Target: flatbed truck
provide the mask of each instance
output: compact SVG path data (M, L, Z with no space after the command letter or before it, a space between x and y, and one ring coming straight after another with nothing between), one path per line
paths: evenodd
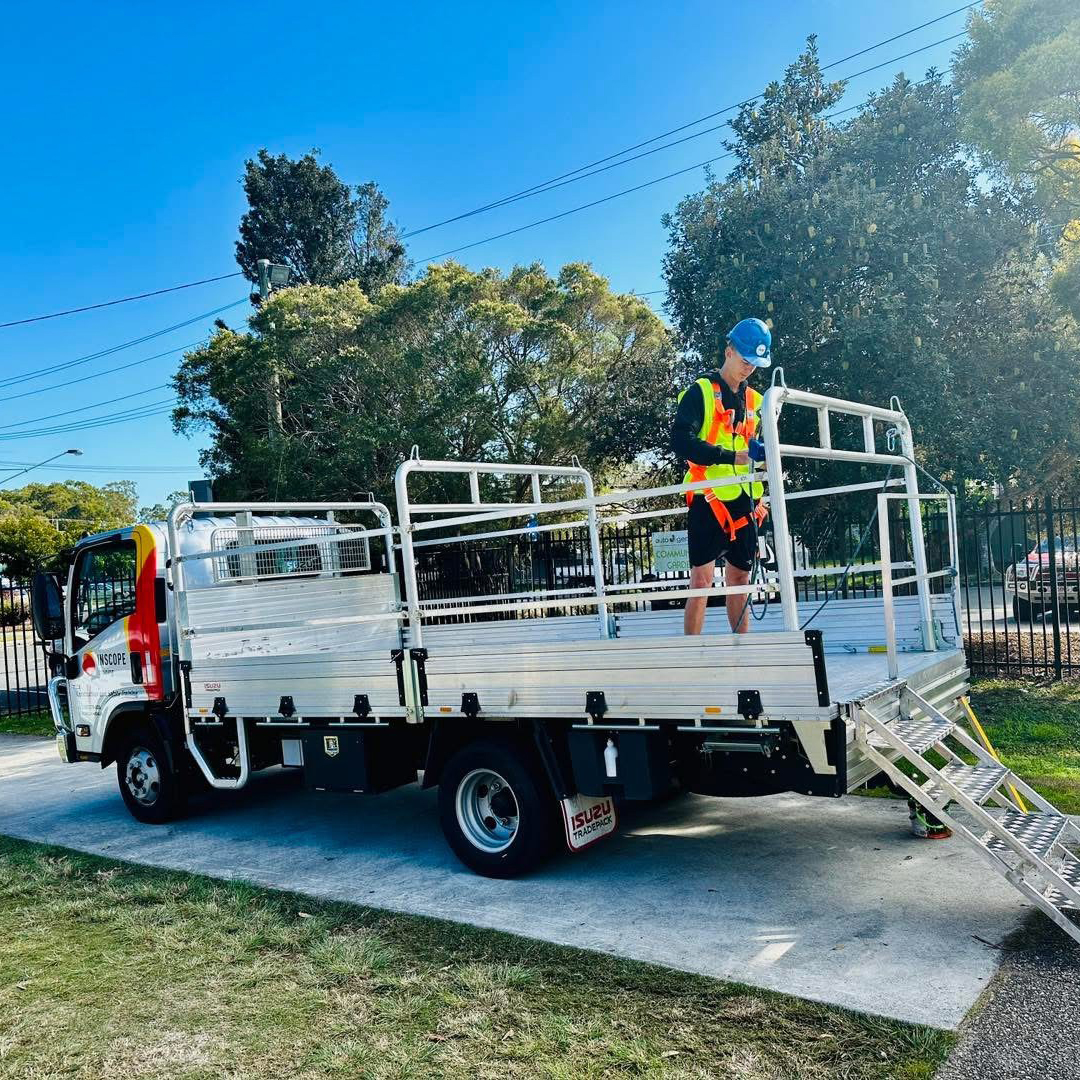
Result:
M60 641L48 694L62 758L116 767L120 794L134 818L151 824L172 820L199 789L239 789L264 768L300 769L312 789L375 794L411 783L437 788L442 832L460 861L479 874L510 878L533 870L560 845L576 853L615 830L620 801L658 799L676 786L704 795L755 796L787 791L841 798L880 772L942 820L1070 935L1080 937L1066 910L1080 906L1080 830L963 729L960 702L970 683L960 631L955 505L948 491L920 491L910 424L895 398L886 409L789 389L779 371L761 406L767 466L756 478L768 487L776 570L746 586L693 591L683 579L610 583L605 576L600 530L612 521L675 517L689 484L597 495L589 472L579 465L429 461L413 452L395 475L396 515L374 498L348 503L185 503L174 508L165 523L140 524L83 539L75 550L64 589L46 574L35 578L33 610L40 637ZM588 584L447 598L425 596L417 572L418 549L537 533L577 528L589 538ZM826 500L859 490L875 492L879 557L849 570L881 575L878 597L799 601L788 507L801 498ZM704 635L686 638L674 599L728 591L773 600L750 635L730 634L722 611L709 610ZM784 465L793 459L858 462L886 478L831 488L787 490ZM944 508L949 531L941 568L928 569L921 510L931 501ZM816 413L817 441L803 444L781 441L781 416L798 408ZM463 488L459 501L417 502L414 489L420 475ZM838 416L862 426L861 447L835 447L831 426ZM909 550L892 554L891 517L905 517Z

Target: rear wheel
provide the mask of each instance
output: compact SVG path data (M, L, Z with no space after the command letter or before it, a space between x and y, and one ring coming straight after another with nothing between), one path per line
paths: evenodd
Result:
M484 739L466 746L454 754L443 769L439 787L440 822L448 844L460 860L476 873L495 878L510 878L531 870L550 854L555 836L556 804L536 761L523 749L508 740Z
M117 756L117 774L120 791L129 812L139 821L152 824L162 824L178 816L184 807L183 788L181 780L172 767L169 756L159 735L149 725L140 725L130 732Z

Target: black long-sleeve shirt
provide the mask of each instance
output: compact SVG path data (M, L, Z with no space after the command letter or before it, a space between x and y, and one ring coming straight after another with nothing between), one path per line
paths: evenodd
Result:
M705 414L705 404L700 385L696 381L686 392L679 403L672 429L670 445L679 458L701 465L734 464L735 456L733 451L710 444L699 437ZM722 408L735 410L735 424L741 423L745 416L745 382L734 393L716 370L704 376L720 387Z

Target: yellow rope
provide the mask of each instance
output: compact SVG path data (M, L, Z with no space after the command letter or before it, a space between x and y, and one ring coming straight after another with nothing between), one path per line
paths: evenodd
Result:
M995 760L1001 763L1001 758L991 744L989 739L974 713L966 696L961 696L959 699L977 736L985 748ZM1008 787L1017 806L1024 812L1028 813L1028 807L1015 787L1010 783Z

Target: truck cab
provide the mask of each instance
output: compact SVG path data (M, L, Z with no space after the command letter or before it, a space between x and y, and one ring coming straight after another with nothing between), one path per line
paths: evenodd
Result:
M51 668L59 673L50 681L49 695L61 756L66 760L101 761L114 753L118 733L125 726L122 717L143 716L150 708L159 707L175 693L175 673L171 667L167 592L164 575L167 546L162 526L141 524L84 538L75 548L62 597L58 588L36 578L34 611L36 620L52 619L52 626L38 625L38 634L61 645L60 653L52 658Z
M39 639L53 643L48 696L62 760L121 764L120 791L132 812L143 820L156 821L166 806L159 800L166 773L158 757L167 757L168 774L181 774L199 787L198 769L186 752L174 592L167 578L171 557L169 528L164 522L135 525L86 537L74 548L63 591L56 577L40 574L34 578L32 607ZM340 530L332 517L192 514L174 535L181 555L220 550L222 557L200 563L188 574L198 582L240 580L248 570L264 578L295 573L305 559L319 573L370 572L370 548L365 544L335 545L336 568L322 568L316 543L258 555L251 559L226 554L243 542L268 545L287 539L311 539Z

